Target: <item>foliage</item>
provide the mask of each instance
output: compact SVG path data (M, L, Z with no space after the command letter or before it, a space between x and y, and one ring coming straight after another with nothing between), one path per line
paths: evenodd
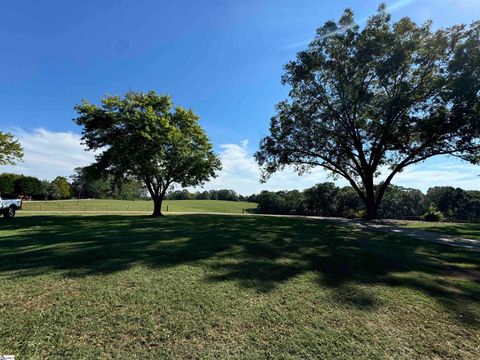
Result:
M219 200L234 201L238 201L239 199L238 195L237 194L234 190L222 189L221 189L217 191L217 199Z
M343 216L348 219L364 219L366 216L366 211L364 210L357 210L349 208L344 211L344 215Z
M379 211L380 217L394 219L420 219L428 210L430 205L442 213L440 220L444 219L465 221L480 222L480 191L468 191L447 187L434 187L429 189L426 195L417 189L405 188L391 184L387 191ZM353 187L340 188L331 183L322 183L301 192L291 191L270 192L266 191L246 197L248 201L257 202L259 211L263 213L280 214L297 214L354 218L363 218L367 216L364 206Z
M427 210L427 203L425 195L419 189L404 188L400 186L392 185L387 189L380 207L379 212L380 217L385 218L397 219L416 218Z
M290 86L289 99L277 104L277 115L271 119L270 134L262 140L256 158L263 169L264 180L272 173L292 165L300 174L316 166L322 166L336 176L344 177L359 195L365 205L368 218L375 218L386 190L395 175L406 167L437 155L453 155L472 162L479 161L480 135L480 22L432 31L430 22L419 26L407 17L393 23L382 4L377 14L371 17L363 29L354 23L353 13L347 9L337 24L331 20L320 28L307 50L299 52L295 60L286 65L282 82ZM378 176L384 169L389 169L383 182L374 184Z
M304 209L306 214L311 215L330 216L334 214L337 215L338 211L338 202L339 188L333 183L329 182L315 185L315 186L304 191Z
M57 176L51 183L52 186L56 186L58 188L58 192L60 196L60 199L66 199L70 197L71 195L71 187L68 181L65 177L61 176Z
M113 182L111 177L102 175L95 172L89 167L77 167L73 176L71 176L72 184L72 192L75 197L80 198L88 198L99 199L112 197Z
M3 132L0 131L0 165L14 165L17 161L22 159L23 155L23 150L19 142L14 138L12 134Z
M282 191L276 192L262 191L255 199L258 204L258 209L261 213L278 214L306 214L305 205L304 194L295 189L291 191Z
M45 194L45 190L40 180L34 177L30 176L22 176L14 181L14 191L17 195L30 196L36 198L43 199Z
M196 192L195 195L195 199L198 200L210 200L210 193L208 191L205 191L201 192Z
M140 181L133 179L129 180L127 179L122 182L119 189L117 194L116 199L125 200L131 200L140 199L145 197L145 190L143 185Z
M193 199L194 196L186 189L182 189L184 190L177 190L173 192L166 197L167 199L176 200L188 200Z
M43 188L46 189L46 193L45 198L47 199L54 200L58 200L62 199L62 194L60 189L58 185L52 181L52 182L47 181L43 181Z
M233 190L229 189L225 189L213 190L200 192L190 193L187 189L183 189L179 190L172 191L166 194L166 199L175 200L189 200L193 199L200 200L211 200L234 201L241 201L244 199Z
M0 174L0 195L6 196L14 194L15 190L14 185L15 181L21 177L21 175L14 174L8 173L4 173Z
M4 173L0 175L0 195L8 197L14 197L21 196L32 197L33 199L42 200L48 199L57 200L71 197L69 191L70 185L65 177L58 177L52 181L42 180L32 176L27 176L15 174Z
M203 130L198 123L199 117L190 110L179 107L173 107L170 97L159 95L152 91L147 93L127 92L123 98L116 96L107 96L102 99L100 106L92 105L85 100L74 108L79 113L75 123L82 126L83 139L90 150L103 150L94 166L99 169L118 177L130 176L144 183L154 201L154 216L161 216L161 203L169 187L177 183L184 187L201 185L215 174L220 168L220 161L213 152L212 146Z
M348 186L346 186L339 189L336 200L337 206L337 215L347 217L351 216L359 218L365 218L366 213L362 212L364 206L361 200L354 189Z
M467 191L467 197L460 207L458 207L454 217L452 218L453 220L474 221L480 221L480 195L478 191Z
M350 216L357 217L360 213L362 206L357 194L353 189L347 187L339 188L332 183L322 183L301 192L299 190L274 192L264 191L257 195L252 195L246 198L249 201L254 201L258 203L258 209L261 213L280 214L294 214L324 216Z
M448 219L453 220L471 221L474 220L478 221L480 218L480 191L468 191L458 188L447 186L442 187L438 186L439 187L433 187L428 190L426 196L426 200L428 203L433 205L441 211Z
M439 186L430 188L427 193L427 200L430 204L434 204L438 209L449 217L453 217L457 210L465 200L466 196L466 192L459 188L454 188L449 186L443 187Z
M421 219L425 221L432 222L438 222L445 221L445 217L443 213L436 208L436 207L432 205L424 215L422 215Z

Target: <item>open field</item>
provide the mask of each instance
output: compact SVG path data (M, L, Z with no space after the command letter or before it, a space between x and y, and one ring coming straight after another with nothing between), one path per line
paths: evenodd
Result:
M409 228L424 230L442 233L449 235L457 236L472 239L476 239L480 240L480 224L476 223L440 223L438 222L434 223L430 222L414 221L407 222L398 222L398 225Z
M125 200L82 200L78 201L74 200L60 201L38 201L24 202L22 211L103 211L107 212L112 211L145 211L149 212L153 211L153 202L148 200L137 200L133 201ZM256 209L257 203L245 202L209 200L165 200L162 205L162 212L193 212L212 212L235 213L242 213L244 208L246 210Z
M480 339L480 254L384 233L373 233L358 227L298 218L288 218L200 215L177 215L157 218L135 215L47 215L33 216L26 213L12 221L0 220L0 353L16 354L18 358L38 359L49 358L83 358L88 359L131 358L130 353L141 359L176 358L412 358L478 358Z

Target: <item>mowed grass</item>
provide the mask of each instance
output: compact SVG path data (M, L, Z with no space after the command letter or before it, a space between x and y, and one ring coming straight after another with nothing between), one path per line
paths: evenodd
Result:
M0 353L17 355L18 359L100 359L123 358L154 359L170 358L251 359L281 358L286 359L368 359L381 358L432 359L449 358L478 359L480 352L480 253L415 240L385 233L374 233L360 228L309 219L224 215L173 215L162 218L134 215L55 215L29 216L25 214L11 221L0 220Z
M411 221L400 223L400 225L404 227L436 232L472 239L476 239L480 240L480 224L476 223L438 223L415 221Z
M137 200L133 201L125 200L93 200L82 200L78 201L74 200L46 201L25 201L23 204L23 211L73 211L77 212L82 211L100 211L104 212L119 211L140 211L153 212L153 201L149 200ZM162 212L212 212L235 213L241 213L244 211L252 211L257 208L257 203L247 202L224 201L212 200L165 200L162 205Z

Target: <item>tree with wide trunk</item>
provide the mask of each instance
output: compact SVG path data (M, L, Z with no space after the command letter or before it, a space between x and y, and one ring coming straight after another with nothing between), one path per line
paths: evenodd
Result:
M212 146L205 132L198 123L199 118L193 111L178 107L174 107L169 96L163 96L152 91L147 93L129 92L122 98L117 96L106 96L101 101L101 106L90 104L85 100L75 108L79 116L74 121L83 127L83 140L90 150L100 151L92 168L109 173L118 178L136 178L144 183L154 203L154 210L152 216L161 216L162 201L168 189L176 183L184 187L201 185L210 178L215 176L215 172L221 168L220 161L213 151Z
M256 158L263 170L263 179L287 166L293 166L300 174L317 166L325 168L334 176L345 178L360 196L367 211L367 218L375 219L383 196L393 177L407 167L437 155L451 155L476 164L480 158L480 22L432 31L430 21L420 26L407 17L393 23L383 4L362 28L355 24L352 11L347 8L338 23L330 21L317 30L317 34L306 50L299 52L296 59L286 65L282 83L290 86L289 99L277 104L277 114L271 119L270 134L262 139Z

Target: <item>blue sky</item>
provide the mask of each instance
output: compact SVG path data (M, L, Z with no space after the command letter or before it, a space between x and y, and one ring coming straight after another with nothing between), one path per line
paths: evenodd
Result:
M103 94L121 94L129 90L154 90L171 95L175 103L193 109L201 116L201 122L222 158L225 170L208 188L231 187L244 194L264 189L302 188L327 179L325 173L319 170L300 178L287 170L264 185L258 184L258 170L251 157L261 137L267 133L269 119L276 103L285 97L288 89L279 84L283 65L308 43L317 28L330 19L338 19L345 7L352 7L359 21L374 13L380 1L285 0L267 1L256 0L134 1L1 1L0 9L0 129L14 132L24 144L26 154L24 162L15 167L4 167L1 171L14 171L46 178L70 174L73 167L87 164L93 156L84 152L78 142L79 128L71 121L75 116L73 106L84 98L96 103ZM431 18L436 26L446 26L480 19L479 0L386 0L395 19L407 15L420 23ZM436 159L411 169L401 175L395 183L425 189L432 185L450 184L467 188L480 188L479 168L448 159Z

